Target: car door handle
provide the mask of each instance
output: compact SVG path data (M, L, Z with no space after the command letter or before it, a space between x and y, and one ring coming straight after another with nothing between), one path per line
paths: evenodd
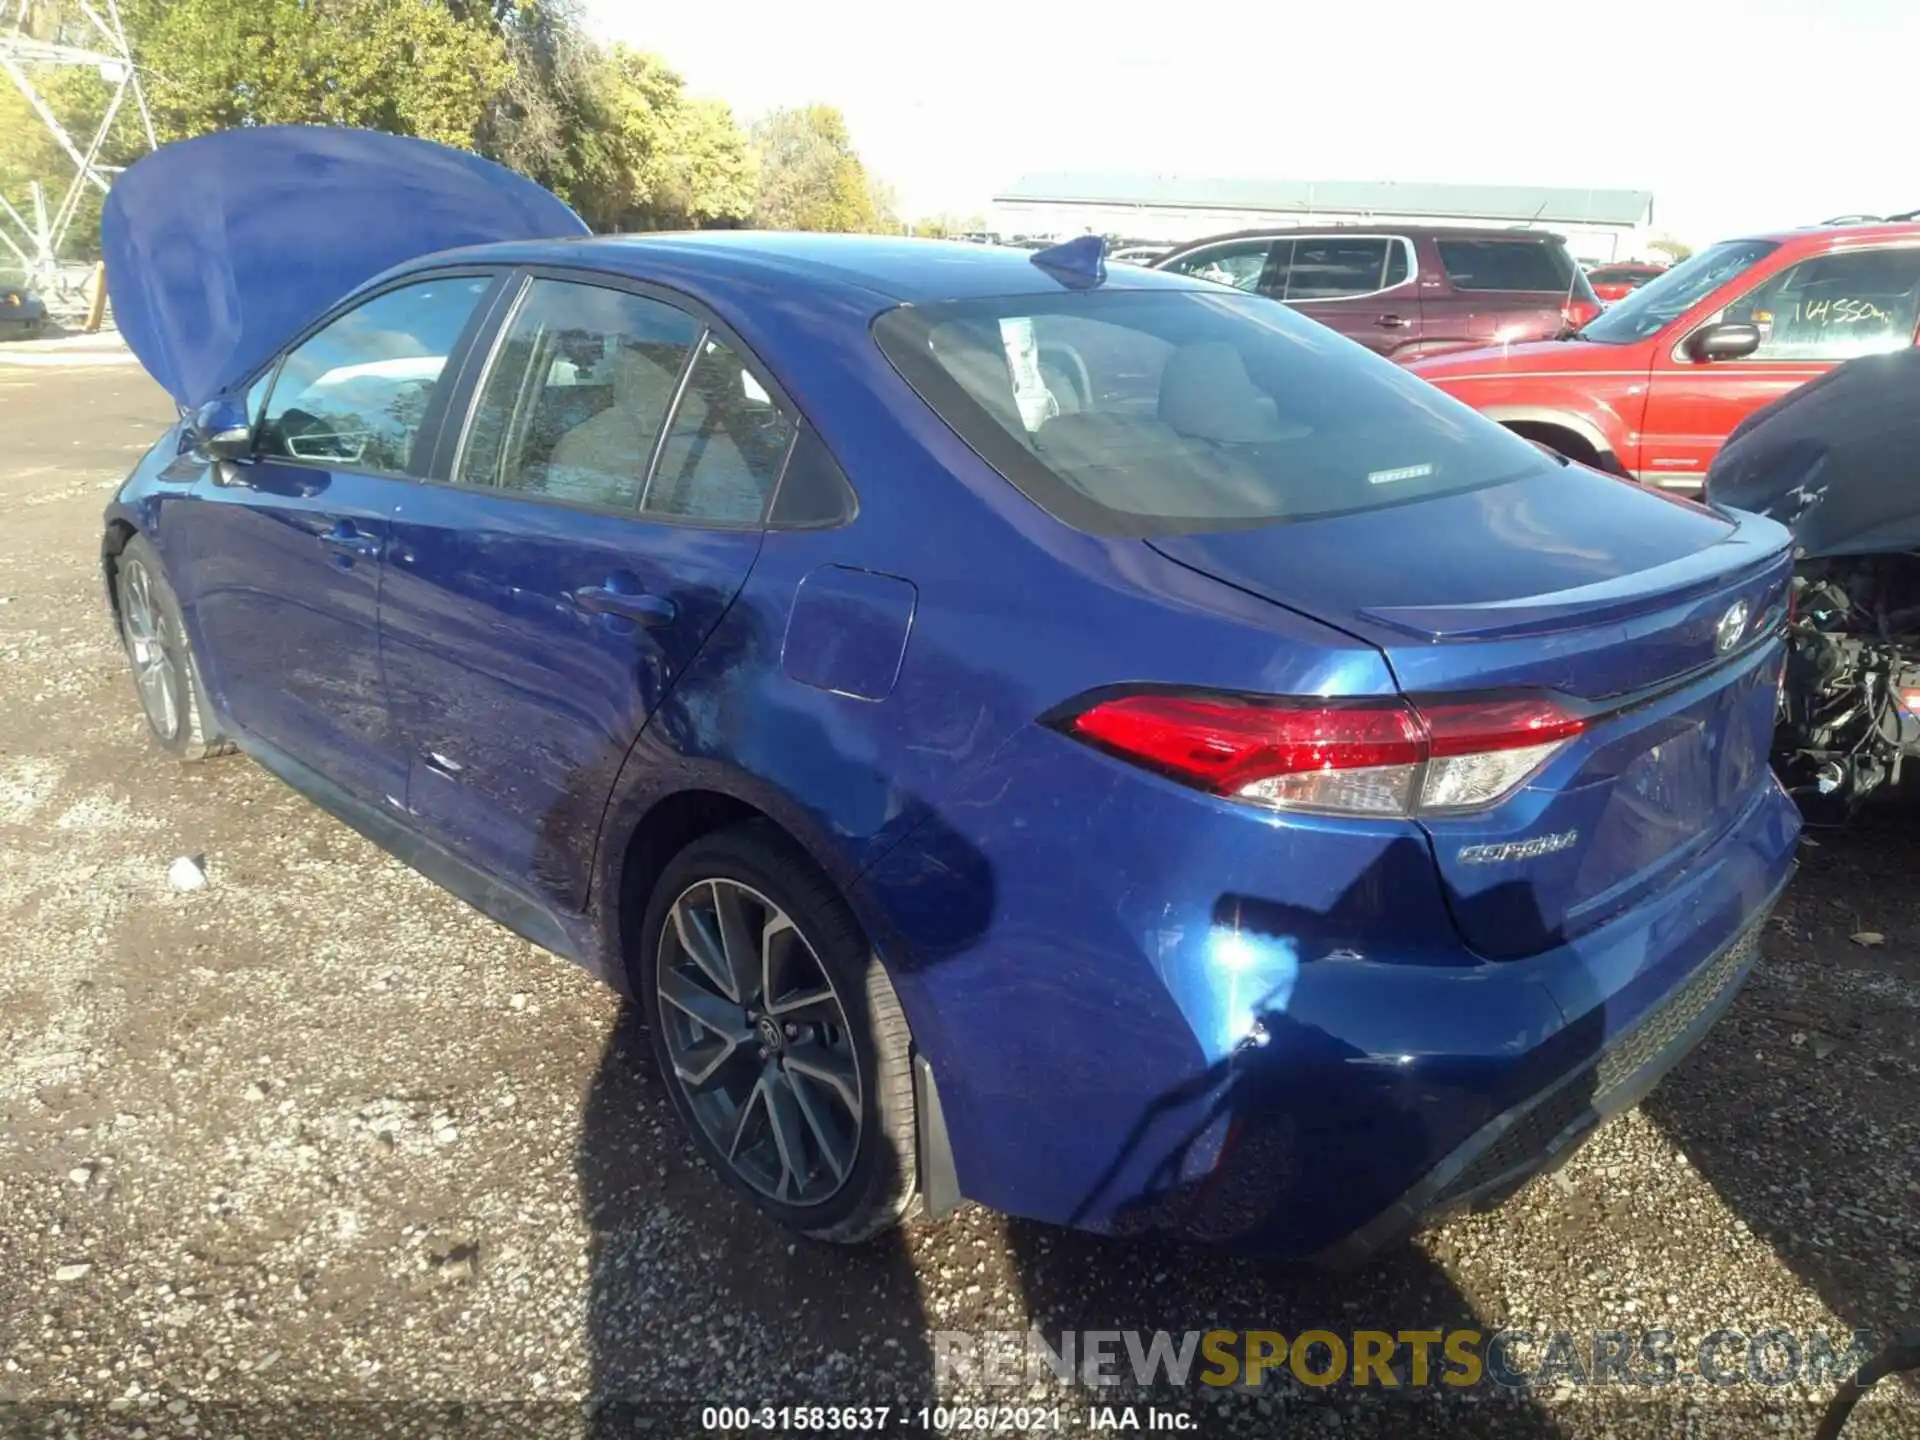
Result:
M1396 314L1389 313L1379 316L1374 323L1379 327L1391 329L1404 327L1410 322Z
M677 607L672 600L662 596L616 590L603 585L583 587L570 592L569 598L578 609L589 613L622 617L644 626L656 626L670 623L677 615Z
M378 557L383 544L378 537L361 531L350 522L342 522L319 537L322 544L349 554L370 558Z

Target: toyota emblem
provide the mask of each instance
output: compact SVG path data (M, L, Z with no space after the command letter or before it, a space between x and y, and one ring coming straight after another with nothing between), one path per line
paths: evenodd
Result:
M1745 600L1739 600L1727 609L1717 622L1714 639L1716 654L1723 654L1730 651L1737 645L1745 630L1750 608Z

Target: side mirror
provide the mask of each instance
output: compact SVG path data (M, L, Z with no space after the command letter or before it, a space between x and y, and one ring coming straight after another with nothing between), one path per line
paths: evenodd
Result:
M1694 333L1687 342L1687 354L1694 360L1702 363L1746 358L1756 352L1763 340L1758 326L1745 323L1720 323L1708 326Z
M216 399L206 403L197 411L190 426L197 448L210 459L236 461L250 459L252 448L251 425L243 408L230 399Z

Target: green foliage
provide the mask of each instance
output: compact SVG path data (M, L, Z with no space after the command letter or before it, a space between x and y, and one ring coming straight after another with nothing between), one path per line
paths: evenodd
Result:
M648 229L743 218L752 202L752 164L745 140L723 102L689 100L680 77L656 56L617 45L591 56L579 74L573 101L580 119L560 165L559 188L595 229Z
M122 10L146 84L157 133L163 142L236 125L315 123L379 129L473 148L492 95L505 85L511 73L504 36L489 15L462 13L436 0L134 0Z
M985 217L977 214L961 217L948 212L919 219L912 225L913 233L924 238L950 239L965 235L984 233L988 227Z
M1669 236L1661 236L1650 241L1647 248L1668 257L1669 263L1676 264L1690 257L1693 252L1691 246Z
M752 137L759 164L759 182L754 214L756 223L766 228L848 232L880 229L882 217L876 204L873 183L853 150L842 112L829 105L773 110L753 127Z
M530 176L568 200L596 229L649 229L758 222L789 229L899 230L893 198L861 165L839 111L827 106L773 112L748 137L724 102L688 97L681 77L661 58L623 45L601 46L585 32L576 0L119 0L160 143L242 125L309 123L374 128L475 150ZM25 213L27 179L40 178L54 206L73 168L9 84L0 83L0 192ZM90 69L36 69L33 81L84 147L112 92ZM38 0L36 24L51 39L94 44L74 0ZM107 165L130 164L147 147L130 98L99 158ZM82 208L67 249L76 256L95 253L98 196Z

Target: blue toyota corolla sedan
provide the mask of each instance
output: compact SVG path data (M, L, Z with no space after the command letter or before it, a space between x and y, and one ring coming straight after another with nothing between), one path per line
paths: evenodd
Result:
M897 239L734 233L594 238L554 196L476 157L366 132L270 127L166 147L130 168L110 195L103 233L119 326L183 414L106 510L104 576L153 739L181 760L237 749L491 917L637 997L671 1101L712 1168L776 1220L846 1242L965 1199L1048 1221L1280 1255L1355 1260L1441 1212L1496 1202L1650 1089L1727 1007L1791 866L1798 821L1767 771L1790 559L1784 530L1560 462L1362 348L1270 301L1167 272L1103 266L1093 240L1038 253Z

